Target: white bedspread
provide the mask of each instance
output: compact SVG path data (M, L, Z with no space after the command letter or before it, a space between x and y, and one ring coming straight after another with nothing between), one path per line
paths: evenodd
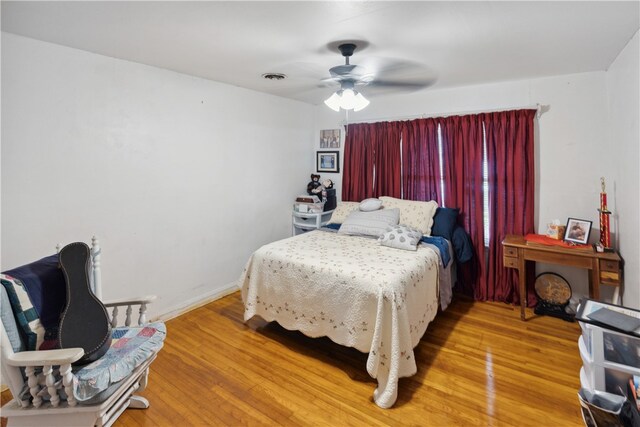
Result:
M380 407L389 408L396 402L398 378L414 375L417 371L413 350L437 312L439 257L433 248L421 244L415 252L379 246L377 240L320 231L313 231L263 246L252 255L239 282L245 307L245 321L257 315L268 321L276 321L288 330L298 330L311 337L327 336L336 343L368 353L367 372L379 382L374 394L374 400Z

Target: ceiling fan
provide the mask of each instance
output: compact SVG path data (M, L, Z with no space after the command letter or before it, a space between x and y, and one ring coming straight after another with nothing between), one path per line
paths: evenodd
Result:
M358 89L367 86L367 92L378 93L385 91L413 91L422 89L434 83L435 79L430 71L424 66L414 62L403 60L393 60L377 58L371 58L362 65L351 64L350 59L357 47L355 43L347 42L338 45L338 49L345 59L345 64L332 67L329 71L331 77L322 80L321 87L332 86L338 83L341 87L324 102L328 107L336 111L341 109L359 111L366 107L370 103Z

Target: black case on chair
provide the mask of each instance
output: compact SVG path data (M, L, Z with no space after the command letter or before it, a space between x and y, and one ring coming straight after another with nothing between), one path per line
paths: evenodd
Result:
M327 195L323 210L325 211L329 211L335 209L337 204L336 199L336 190L333 188L326 190Z
M111 326L106 308L90 289L89 274L90 250L86 243L79 242L67 245L59 252L59 262L65 278L67 289L67 296L66 305L61 318L58 334L60 348L70 348L79 347L84 349L85 355L74 364L80 365L92 362L103 356L107 351L111 343Z

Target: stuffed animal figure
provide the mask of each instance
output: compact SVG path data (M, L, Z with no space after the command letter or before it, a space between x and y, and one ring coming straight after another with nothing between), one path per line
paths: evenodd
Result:
M322 186L326 189L330 189L333 188L334 184L332 180L330 179L326 179L322 182Z
M315 195L320 197L321 199L322 195L322 185L320 182L320 175L312 174L311 175L311 181L308 183L307 187L307 191L309 195Z

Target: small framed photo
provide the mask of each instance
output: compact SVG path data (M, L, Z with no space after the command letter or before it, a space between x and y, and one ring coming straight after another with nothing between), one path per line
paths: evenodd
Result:
M320 130L320 149L333 148L340 148L340 141L341 143L340 134L340 129L331 129L327 130Z
M564 238L565 241L580 244L587 244L589 237L591 231L592 221L585 220L573 218L568 218Z
M317 172L335 173L339 172L339 151L317 151Z

